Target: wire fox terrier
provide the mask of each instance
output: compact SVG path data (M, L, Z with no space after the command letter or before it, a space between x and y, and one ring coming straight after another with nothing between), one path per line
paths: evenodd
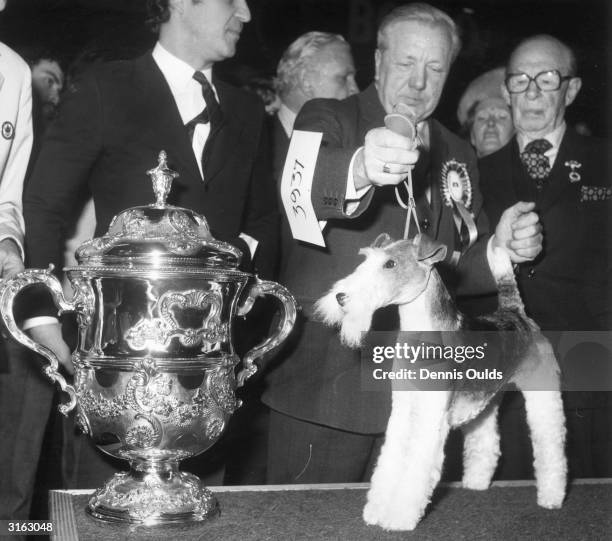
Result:
M446 247L422 234L411 240L392 241L388 235L382 233L371 246L360 251L367 258L352 274L334 284L332 288L317 304L317 314L327 325L339 325L341 341L349 347L359 347L363 332L370 328L373 312L392 303L398 305L401 331L503 330L516 332L499 333L504 344L494 365L503 368L503 379L496 384L467 387L465 383L451 382L448 390L424 391L392 390L392 408L382 449L372 477L363 516L366 523L390 530L413 530L423 515L441 475L444 456L444 446L450 428L461 427L464 433L463 472L462 484L466 489L483 490L489 488L500 454L500 441L497 423L498 397L506 385L512 383L523 393L533 449L538 505L551 509L561 507L566 490L567 464L564 449L566 428L560 389L560 371L550 343L540 332L537 324L526 315L519 294L510 260L503 250L495 249L491 268L499 290L499 308L491 315L470 319L458 310L433 265L446 257ZM534 381L547 381L547 390L532 390Z

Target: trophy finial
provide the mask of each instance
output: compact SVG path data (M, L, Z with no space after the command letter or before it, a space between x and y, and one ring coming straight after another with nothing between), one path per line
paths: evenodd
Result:
M167 153L163 150L161 150L158 157L158 166L147 171L147 175L149 175L153 184L153 188L156 198L155 207L166 207L166 199L170 191L173 179L179 176L178 173L168 168L167 163Z

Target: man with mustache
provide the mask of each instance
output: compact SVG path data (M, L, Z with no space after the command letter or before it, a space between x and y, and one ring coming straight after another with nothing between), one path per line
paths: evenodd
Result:
M487 245L504 247L515 262L531 259L541 250L541 234L533 206L519 203L505 213L493 237L489 237L478 185L476 158L468 143L449 132L444 126L430 118L438 103L452 62L461 48L456 26L448 15L426 4L406 4L395 9L380 22L375 60L375 81L361 93L343 100L312 100L303 106L293 129L323 133L317 156L311 198L317 220L329 220L323 231L326 248L294 242L287 259L286 284L302 305L301 336L282 364L270 374L264 400L271 409L268 472L268 483L358 482L368 480L390 413L390 393L365 391L362 387L359 352L340 345L336 332L313 319L313 305L337 280L352 272L361 260L358 250L371 244L382 231L396 238L416 236L417 228L413 219L406 229L407 211L399 205L396 195L406 203L406 188L401 184L411 170L420 230L448 245L448 257L441 269L454 292L473 293L495 290L487 259ZM416 124L416 141L385 126L385 116L399 109ZM373 330L397 330L397 309L375 314ZM451 190L450 181L461 181Z
M247 263L251 259L260 276L270 277L273 271L278 239L278 211L274 180L269 171L263 107L256 97L216 79L212 71L215 63L234 56L241 31L252 16L245 0L149 0L148 21L159 36L153 51L133 60L112 62L97 65L71 85L43 144L24 197L24 211L27 233L27 263L29 267L45 268L51 263L61 269L65 237L64 232L73 214L74 202L87 185L95 203L97 237L105 233L112 218L122 210L155 201L151 181L145 172L156 166L160 150L166 150L169 167L179 174L167 199L169 204L190 208L206 217L214 238L232 243L240 248ZM46 316L56 313L56 308L42 302L47 310L28 320L24 326L35 340L54 351L65 368L71 371L70 350L62 338L60 325Z

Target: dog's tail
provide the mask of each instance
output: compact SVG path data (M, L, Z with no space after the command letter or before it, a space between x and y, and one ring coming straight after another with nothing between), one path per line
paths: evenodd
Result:
M491 270L497 286L499 309L512 309L516 310L523 315L525 315L524 305L520 295L513 268L510 258L506 251L500 248L494 248L491 264Z

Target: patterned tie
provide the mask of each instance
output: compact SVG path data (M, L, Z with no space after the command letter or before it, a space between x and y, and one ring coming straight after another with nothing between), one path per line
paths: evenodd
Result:
M548 157L543 154L551 148L552 144L547 139L538 139L529 143L521 154L521 158L526 168L529 175L535 182L538 190L542 190L549 175L551 170L550 163Z

